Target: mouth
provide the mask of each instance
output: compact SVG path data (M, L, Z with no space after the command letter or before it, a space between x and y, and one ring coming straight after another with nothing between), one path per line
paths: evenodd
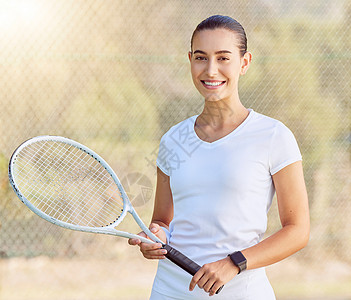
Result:
M225 81L219 81L209 80L211 81L205 80L201 80L202 85L207 88L210 89L214 89L218 88L222 86L227 82Z

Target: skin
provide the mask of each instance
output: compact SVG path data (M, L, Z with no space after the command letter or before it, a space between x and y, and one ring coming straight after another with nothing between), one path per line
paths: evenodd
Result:
M205 100L204 109L197 119L195 125L195 131L200 138L208 142L213 142L225 136L234 130L245 120L249 113L240 101L238 90L239 78L247 72L252 59L251 53L246 52L244 56L240 56L235 33L226 29L216 29L197 32L194 37L192 51L188 55L191 67L192 78L195 86ZM256 245L241 251L247 260L247 269L253 269L263 267L280 261L305 247L308 243L310 227L308 201L301 162L295 162L276 173L272 177L276 191L281 226L280 230ZM194 275L189 285L189 290L192 291L196 285L208 292L210 296L214 295L217 289L231 280L238 274L239 269L232 262L228 256L218 261L206 264ZM150 228L162 241L166 242L166 235L160 226L168 228L173 216L173 201L168 176L158 169L154 210ZM129 244L138 245L145 258L152 259L164 259L165 250L161 249L161 244L146 244L137 239L130 239ZM142 231L141 236L146 236Z

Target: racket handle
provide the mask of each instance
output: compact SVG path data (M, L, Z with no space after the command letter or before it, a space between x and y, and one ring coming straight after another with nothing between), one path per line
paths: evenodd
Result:
M187 257L179 251L171 247L171 246L167 244L162 247L167 250L166 258L167 258L180 267L193 276L195 275L195 273L202 267Z
M194 276L197 271L202 267L197 264L179 251L167 244L164 244L162 248L167 250L167 254L164 256L167 258L178 266L180 267L191 275ZM216 291L216 295L217 294L222 290L223 286L222 286Z

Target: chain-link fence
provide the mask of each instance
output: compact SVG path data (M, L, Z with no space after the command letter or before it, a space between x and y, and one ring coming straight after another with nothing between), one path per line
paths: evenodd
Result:
M189 116L199 113L203 104L202 98L193 87L187 57L192 31L201 20L212 14L230 15L239 20L247 32L249 49L253 54L253 62L247 74L240 81L240 97L245 106L283 121L295 134L303 154L305 175L309 195L312 227L310 243L307 248L285 261L267 269L279 299L325 299L351 299L351 150L351 2L346 0L301 0L195 1L125 0L0 0L0 192L0 299L148 299L156 264L142 259L137 250L126 245L126 241L110 237L66 231L41 220L25 207L10 189L7 177L8 160L15 147L30 137L43 134L62 135L76 140L93 149L108 161L122 179L139 213L146 223L150 220L153 204L149 193L155 182L155 163L160 136L171 126ZM280 225L275 203L270 211L269 232L274 232Z

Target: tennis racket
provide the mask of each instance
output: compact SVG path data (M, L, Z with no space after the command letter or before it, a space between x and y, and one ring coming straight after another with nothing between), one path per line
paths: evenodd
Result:
M9 180L16 194L25 205L37 215L54 224L68 229L86 232L115 235L126 238L137 238L146 243L161 243L163 248L167 250L166 258L167 258L193 276L201 267L177 250L164 243L147 228L134 209L117 176L108 163L93 151L81 144L67 138L56 136L39 136L28 140L22 144L14 151L9 164ZM127 213L131 214L138 225L148 236L152 240L133 234L115 229L123 220Z

